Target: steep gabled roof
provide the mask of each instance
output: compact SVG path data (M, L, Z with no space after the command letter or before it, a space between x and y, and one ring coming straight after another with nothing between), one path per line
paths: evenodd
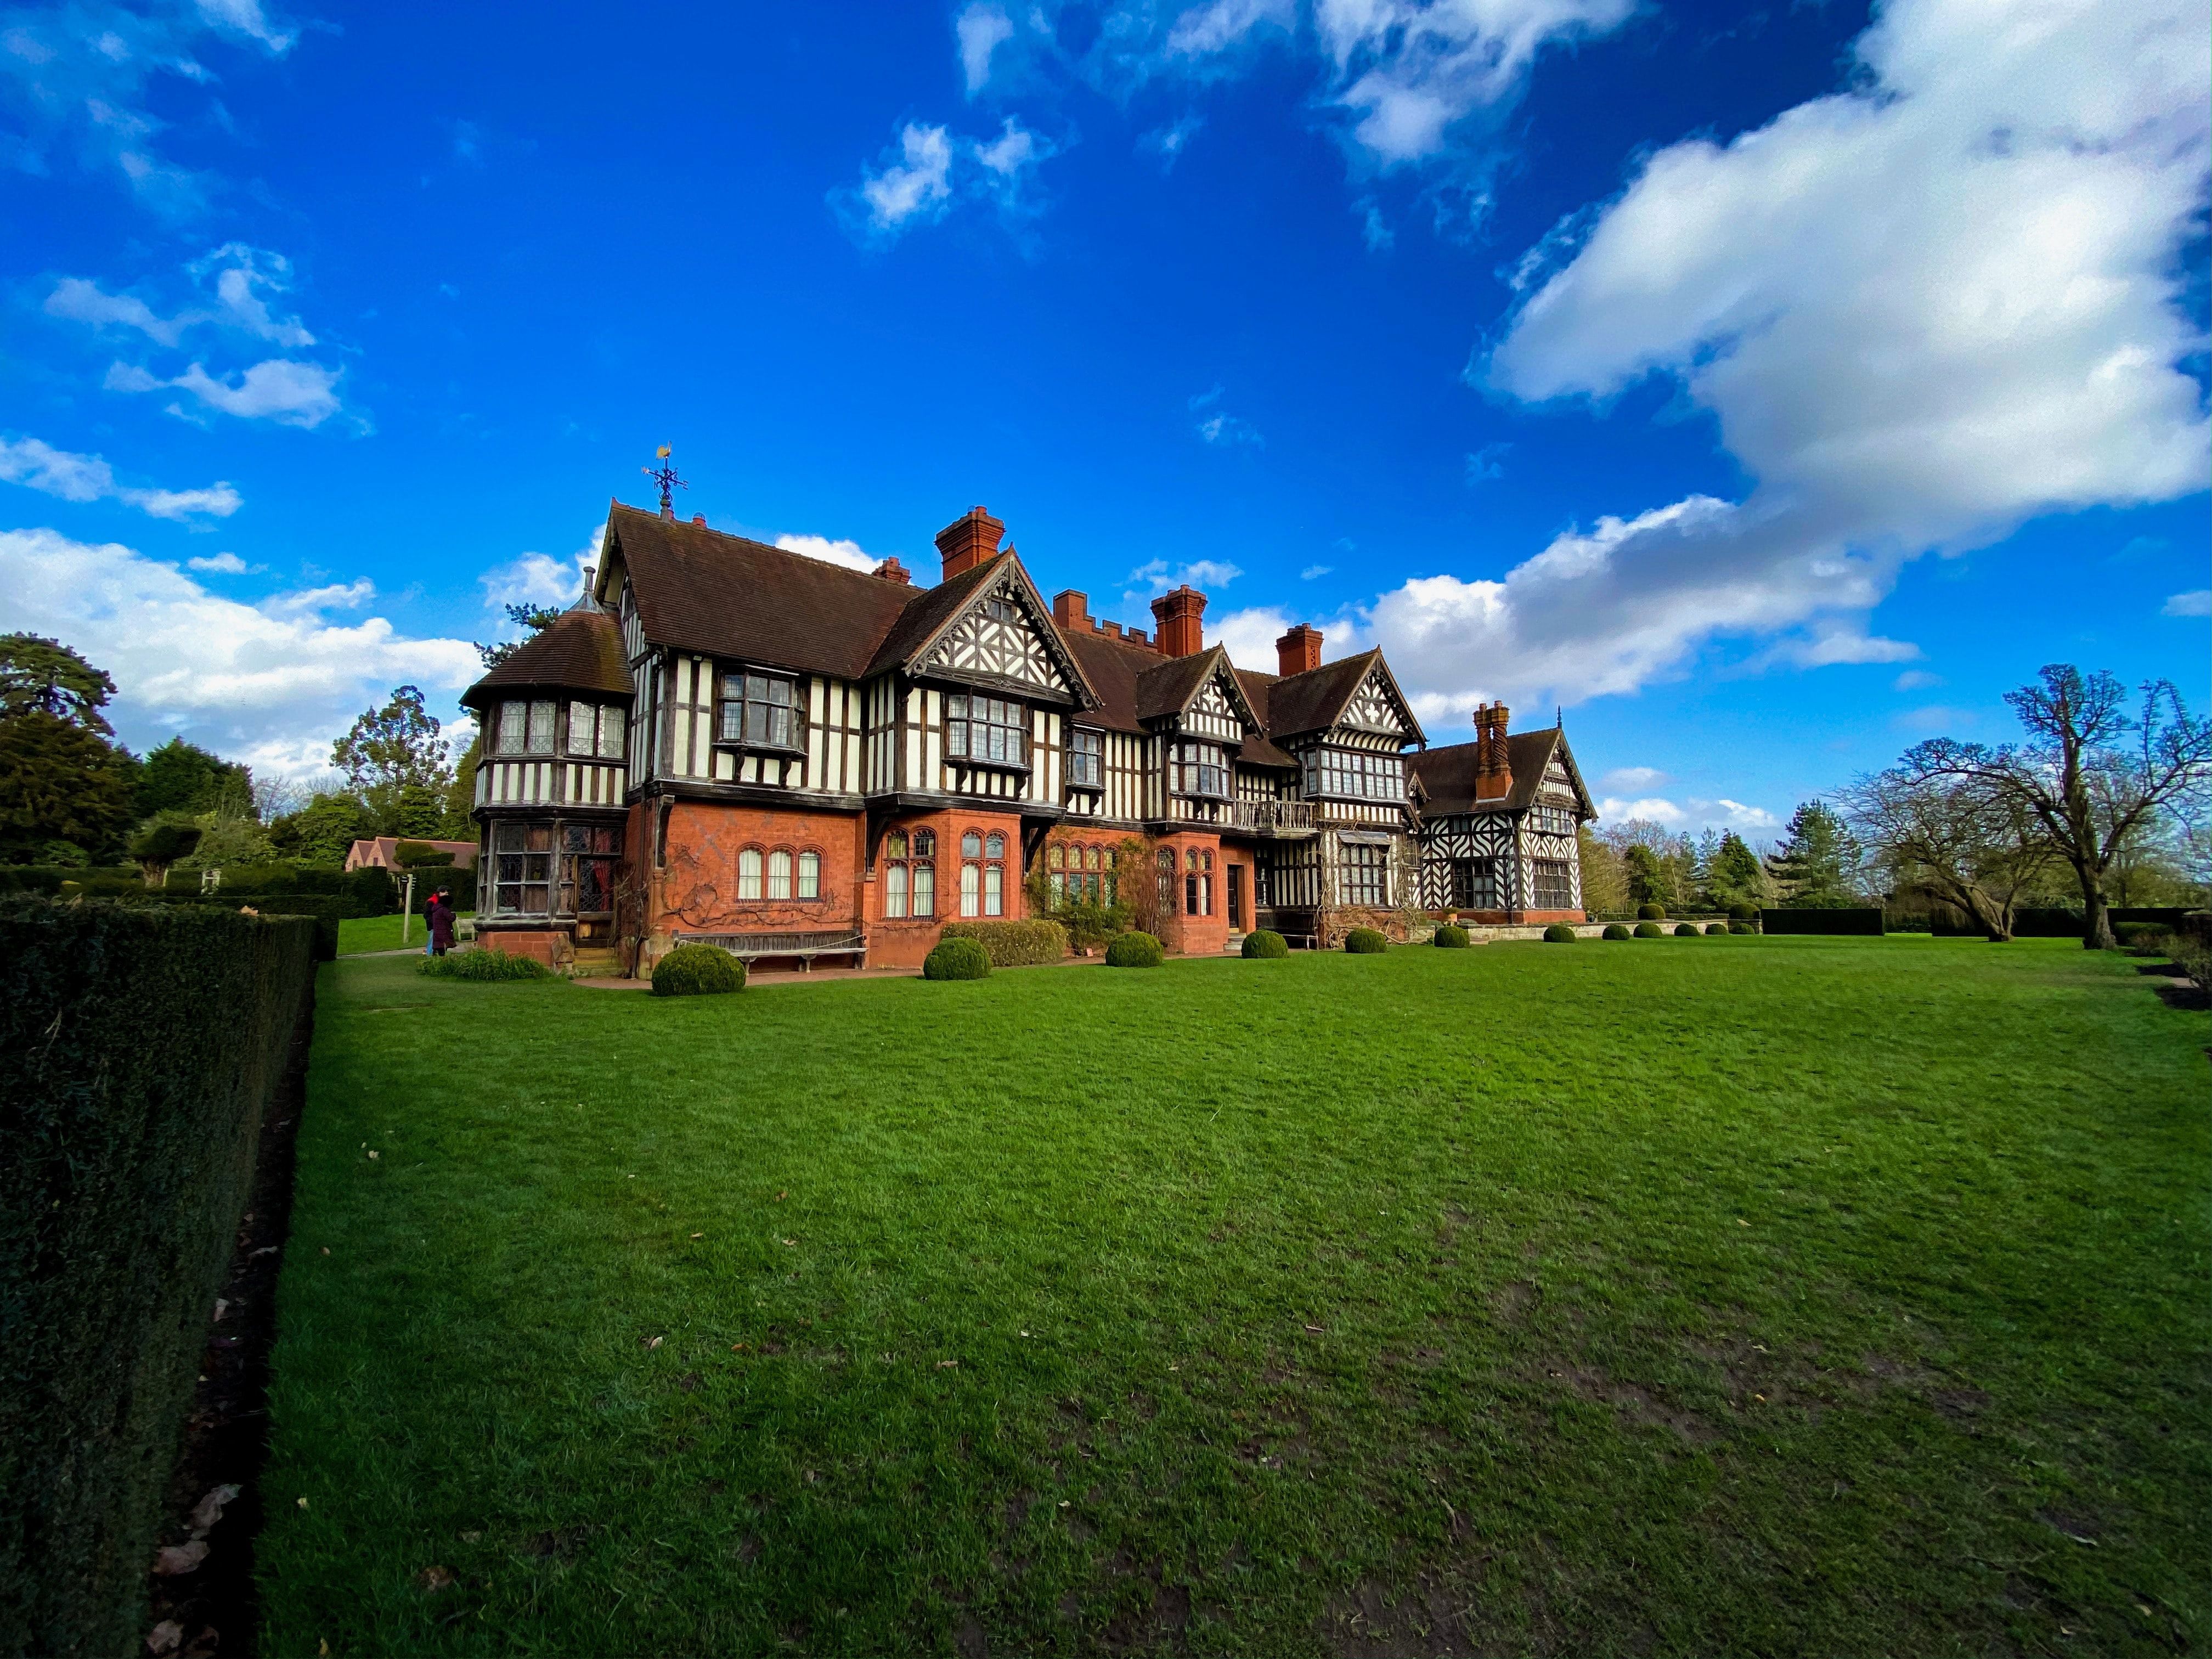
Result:
M1560 730L1555 727L1509 734L1507 740L1511 786L1506 797L1477 802L1474 793L1479 744L1471 742L1429 750L1407 757L1408 766L1427 796L1423 811L1429 816L1523 810L1532 804L1555 750L1565 762L1584 816L1595 817L1595 810Z
M1138 714L1138 683L1139 677L1163 661L1155 649L1100 633L1060 629L1054 630L1077 661L1098 701L1087 717L1109 729L1139 734L1145 729Z
M1140 720L1186 713L1204 686L1219 676L1224 676L1232 703L1246 726L1260 726L1260 719L1242 686L1223 647L1218 644L1185 657L1166 659L1139 674L1136 689L1136 711Z
M1384 686L1407 723L1407 738L1418 743L1425 739L1407 700L1398 688L1379 647L1370 649L1292 677L1277 678L1238 671L1249 688L1254 681L1267 681L1264 701L1267 732L1278 738L1326 730L1339 722L1347 704L1371 672L1379 672Z
M696 525L668 520L617 503L611 509L602 554L609 572L617 558L626 568L645 635L652 643L770 666L858 680L865 677L878 649L912 605L943 594L946 588L920 589Z
M503 693L537 689L583 691L602 696L629 697L633 688L617 619L587 598L532 635L461 695L464 706L480 707Z
M1009 577L1037 635L1057 660L1079 706L1096 702L1097 696L1013 549L1010 549L921 594L907 609L877 651L869 672L911 669L976 604Z

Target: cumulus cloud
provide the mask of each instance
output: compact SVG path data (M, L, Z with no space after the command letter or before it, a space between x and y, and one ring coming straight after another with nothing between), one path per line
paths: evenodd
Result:
M1036 168L1056 152L1052 145L1010 116L995 137L979 139L951 134L945 126L908 122L872 169L864 168L860 185L832 191L830 203L850 232L865 242L888 243L909 230L935 222L965 203L989 203L1010 227L1018 226L1042 210L1034 187Z
M2179 0L1897 0L1859 40L1850 90L1808 102L1727 144L1688 140L1650 156L1617 200L1566 225L1523 263L1522 302L1478 374L1500 393L1527 399L1605 399L1650 375L1677 383L1756 483L1741 501L1700 495L1568 532L1498 580L1427 576L1381 597L1367 618L1409 689L1453 690L1460 707L1502 691L1565 700L1636 690L1729 638L1764 641L1765 662L1801 667L1909 659L1916 647L1869 633L1865 623L1910 557L1987 544L2035 514L2169 499L2204 487L2209 425L2190 362L2204 341L2184 313L2180 258L2206 203L2208 70L2200 18Z
M1609 790L1633 791L1650 788L1668 781L1668 775L1659 769L1649 767L1635 766L1614 769L1605 774L1601 781L1601 787Z
M1299 572L1300 580L1311 580L1332 573L1334 567L1314 563L1304 568Z
M112 363L103 382L108 390L134 393L177 388L191 393L202 405L243 419L267 419L280 424L313 428L339 411L343 405L335 390L343 373L311 362L280 358L257 362L233 377L211 375L201 362L194 362L179 375L165 380L138 366ZM182 404L171 404L169 412L190 418L192 411Z
M364 582L337 584L255 605L215 595L175 566L155 561L125 545L81 544L48 528L0 532L0 590L8 592L10 626L60 638L112 673L119 688L114 708L118 729L133 744L156 744L175 731L264 770L291 772L326 765L330 743L361 709L382 700L395 684L414 683L430 691L459 692L482 672L475 649L465 640L408 637L374 614L333 621L330 611L364 610L374 591Z
M1218 383L1208 392L1193 396L1188 401L1189 410L1198 416L1193 428L1201 441L1212 446L1234 447L1265 447L1264 436L1248 421L1219 407L1224 389Z
M478 578L487 611L504 618L504 608L512 603L542 609L561 609L575 602L583 592L586 573L597 566L605 532L604 524L593 529L584 545L565 561L536 551L527 551L482 574ZM510 626L504 629L501 637L519 636L519 630Z
M781 549L827 562L864 572L872 572L882 561L863 550L856 542L849 539L835 539L817 535L782 534L777 537L774 544Z
M189 522L198 517L223 518L235 513L244 502L233 486L222 481L208 488L178 491L120 485L103 457L62 451L33 437L16 441L0 439L0 481L19 483L62 499L81 503L113 498L158 519Z
M2212 588L2176 593L2168 599L2161 609L2161 615L2175 617L2190 617L2212 616Z
M1224 561L1204 560L1173 564L1164 559L1154 559L1132 570L1126 580L1133 589L1158 595L1185 585L1205 590L1226 586L1243 574L1240 567Z
M1013 26L1002 6L978 2L967 6L957 18L955 27L967 93L971 98L981 90L989 79L991 59L997 48L1013 37Z
M190 558L186 562L187 568L194 571L210 574L239 574L258 573L266 568L263 566L249 564L234 551L222 551L212 556Z
M1640 821L1677 831L1713 829L1760 830L1778 828L1782 820L1772 811L1725 798L1708 799L1692 798L1680 803L1664 797L1650 796L1632 799L1608 796L1598 802L1599 822L1610 826ZM1625 772L1645 771L1650 769L1624 769Z

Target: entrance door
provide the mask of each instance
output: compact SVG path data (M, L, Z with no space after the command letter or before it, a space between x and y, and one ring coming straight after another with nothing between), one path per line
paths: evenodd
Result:
M1245 869L1241 865L1231 864L1227 866L1227 895L1229 927L1233 931L1243 931L1245 926L1243 880Z

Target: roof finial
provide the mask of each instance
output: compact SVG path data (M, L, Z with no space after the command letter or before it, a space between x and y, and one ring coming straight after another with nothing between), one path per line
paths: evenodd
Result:
M1563 712L1563 705L1555 705L1555 729L1563 731L1564 725Z
M659 466L641 469L645 475L654 481L659 488L659 513L664 519L672 521L675 516L672 509L672 488L688 488L688 483L679 477L671 460L672 450L670 446L664 444L657 448L656 458L660 463Z

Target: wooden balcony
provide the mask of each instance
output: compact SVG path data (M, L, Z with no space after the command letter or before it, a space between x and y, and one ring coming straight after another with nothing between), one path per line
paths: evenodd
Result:
M1229 822L1223 827L1233 833L1278 837L1297 837L1313 835L1316 830L1312 803L1303 801L1260 801L1237 800L1232 804Z

